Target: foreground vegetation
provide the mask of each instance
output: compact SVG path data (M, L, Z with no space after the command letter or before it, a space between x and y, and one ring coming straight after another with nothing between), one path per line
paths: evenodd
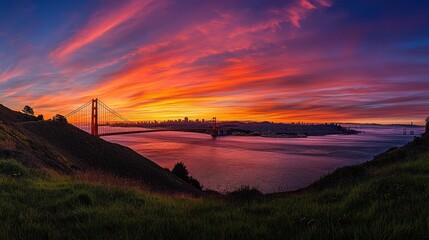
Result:
M394 148L363 165L340 169L299 193L277 194L263 196L251 189L244 188L239 191L223 197L192 198L162 195L140 190L103 186L99 184L84 183L69 176L50 175L41 170L29 169L15 160L5 159L0 160L0 239L214 239L409 239L429 239L429 136L419 138L399 149Z

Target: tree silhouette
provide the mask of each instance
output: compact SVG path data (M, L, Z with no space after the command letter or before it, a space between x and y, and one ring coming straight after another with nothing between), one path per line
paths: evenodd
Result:
M59 122L63 122L67 123L67 120L63 115L57 114L51 119L54 121Z
M31 106L26 105L22 110L23 113L29 115L34 116L34 112L33 108L29 107Z
M427 117L426 120L426 130L425 128L426 133L429 133L429 117Z
M196 188L202 190L203 186L199 183L199 181L192 177L189 177L189 180L187 182Z
M186 167L184 163L183 162L179 162L173 167L172 172L174 174L180 178L186 181L189 179L189 172Z
M173 168L171 172L191 185L196 188L202 190L203 187L201 185L196 179L191 176L189 176L189 172L183 162L178 162Z
M38 120L43 121L44 120L44 116L41 114L40 113L37 117Z

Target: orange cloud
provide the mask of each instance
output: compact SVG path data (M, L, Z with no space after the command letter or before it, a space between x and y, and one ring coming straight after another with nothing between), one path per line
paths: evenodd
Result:
M274 119L284 118L285 114L263 112L261 109L274 108L277 103L270 101L263 101L257 106L247 106L257 96L263 100L264 96L260 94L264 89L248 94L234 94L242 88L249 90L246 86L262 86L272 80L298 74L300 70L283 66L281 57L274 56L270 59L265 58L260 60L250 57L234 58L224 57L224 66L201 66L197 63L204 59L231 52L250 51L257 47L256 42L263 42L267 44L275 44L282 39L276 38L276 30L280 28L281 24L289 20L282 15L245 26L239 26L243 16L222 11L216 18L203 22L197 22L165 40L145 45L119 58L123 60L134 59L130 63L117 71L108 75L101 85L80 93L88 98L96 96L106 100L120 111L126 112L129 119L164 119L180 117L178 113L182 114L185 109L193 109L187 115L191 117L209 117L214 114L224 119L235 119L239 118L261 120L267 117ZM265 70L261 61L272 62L271 66ZM297 8L310 8L305 1Z
M28 45L22 56L32 55L41 51L44 55L21 64L7 62L0 67L14 66L0 73L0 98L19 110L23 104L31 104L35 111L49 117L57 113L66 114L92 98L99 98L111 107L131 120L159 120L184 117L208 119L215 115L220 120L263 120L284 122L297 121L323 122L328 121L382 121L379 116L387 115L390 122L404 120L403 112L410 110L415 120L425 114L423 106L427 106L429 86L421 77L427 75L427 62L394 62L408 54L389 45L389 50L379 54L377 49L384 50L379 45L362 48L362 39L369 34L386 28L355 24L351 27L343 23L344 13L318 14L318 18L304 26L305 19L310 18L312 12L331 6L331 0L294 0L281 3L276 1L244 7L244 2L224 1L208 2L196 1L191 4L187 1L141 1L134 0L127 2L115 2L115 10L109 3L101 10L89 15L89 20L77 29L70 29L71 36L43 52L38 45ZM6 52L1 55L2 59L11 55ZM21 47L21 41L13 41ZM395 54L394 48L401 56Z

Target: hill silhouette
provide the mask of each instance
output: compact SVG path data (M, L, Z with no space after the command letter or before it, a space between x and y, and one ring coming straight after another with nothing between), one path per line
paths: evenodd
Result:
M34 116L27 115L20 112L14 111L8 108L1 104L0 105L0 121L12 123L24 122L33 121L37 121L38 119Z
M45 168L61 174L73 175L85 171L92 171L128 179L139 183L146 188L157 192L174 193L181 193L195 195L200 195L201 191L193 187L174 175L143 156L126 147L108 142L100 138L91 135L69 124L49 121L39 121L34 117L17 112L0 105L0 157L16 159L28 166Z

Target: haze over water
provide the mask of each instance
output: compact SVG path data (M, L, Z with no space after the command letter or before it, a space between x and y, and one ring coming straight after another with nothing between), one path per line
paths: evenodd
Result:
M391 126L378 126L364 125L362 129L363 133L356 135L333 135L302 138L274 138L230 136L226 137L220 137L214 140L208 135L195 133L177 132L164 132L109 136L103 137L105 140L129 147L160 165L171 170L176 163L180 161L184 162L192 176L199 180L206 189L211 189L222 192L233 190L244 185L256 187L265 193L295 190L306 186L323 176L342 166L358 164L370 160L376 155L394 146L401 146L423 132L423 128L413 128L415 135L403 135L403 128Z

